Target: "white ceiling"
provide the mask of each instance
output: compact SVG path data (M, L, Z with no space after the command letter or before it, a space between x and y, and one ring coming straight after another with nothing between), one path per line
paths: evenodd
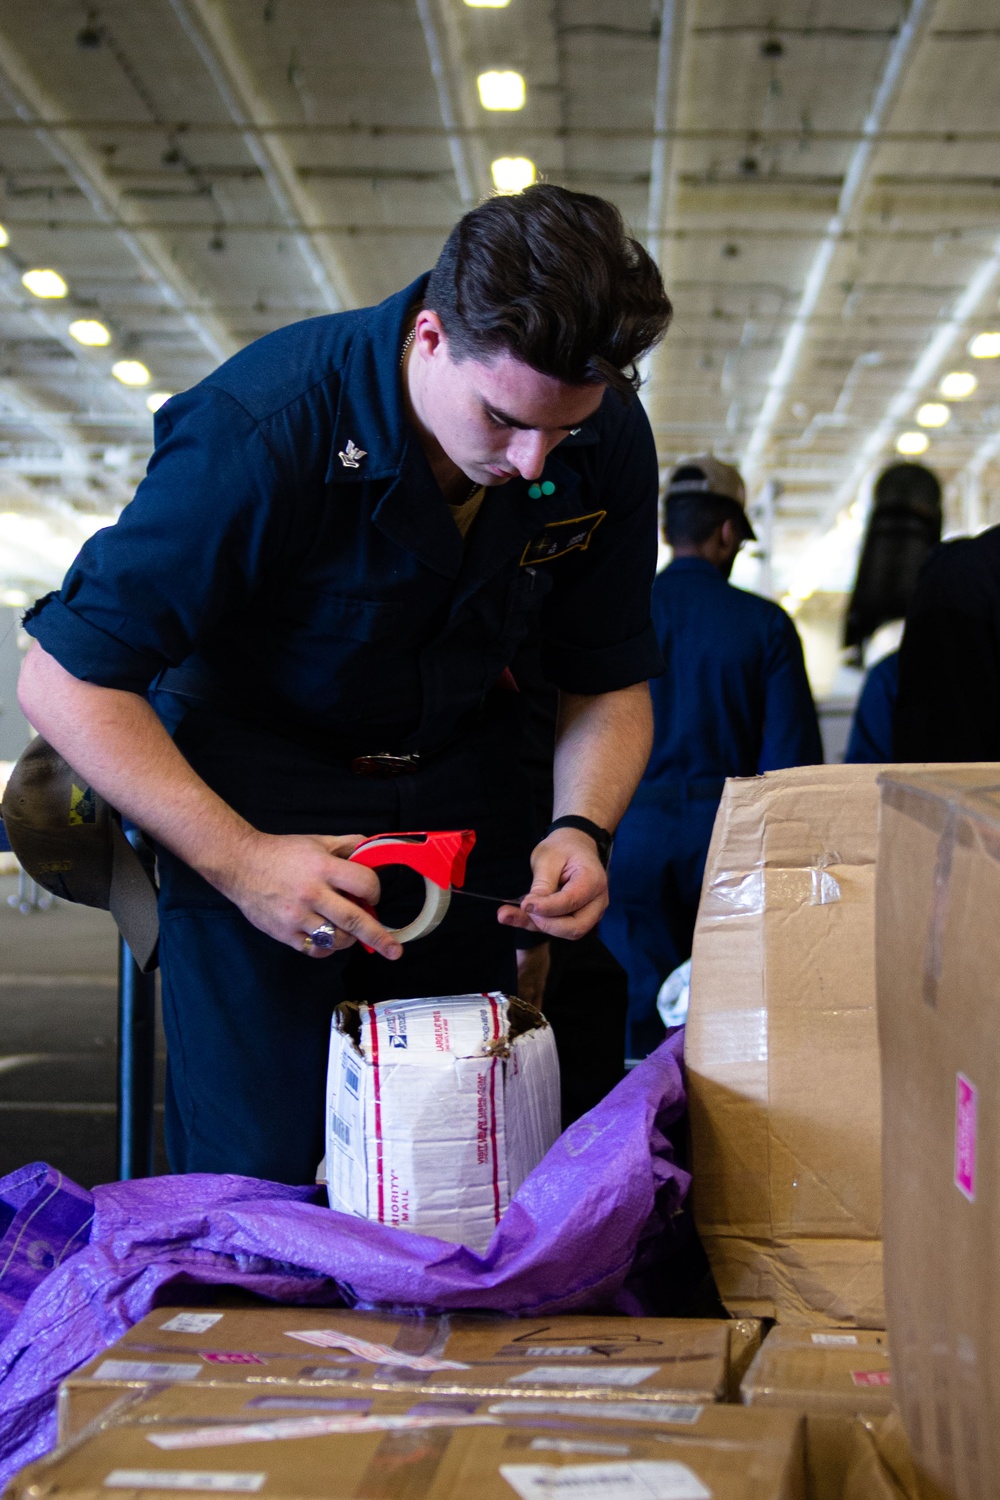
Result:
M774 588L842 586L869 479L947 369L973 369L980 386L932 439L926 458L948 483L952 527L1000 520L1000 361L971 361L964 350L973 333L1000 325L1000 168L997 164L1000 11L984 0L511 0L506 8L472 9L461 0L58 0L0 0L0 219L11 239L0 255L0 598L56 582L68 547L126 502L141 474L153 435L146 392L182 390L247 341L295 318L379 300L430 265L456 216L490 189L489 161L500 154L529 155L548 179L611 197L659 256L677 309L674 327L652 361L646 397L664 465L705 448L746 464L761 510L768 478L780 481L773 508ZM528 104L517 114L487 114L477 101L476 74L499 66L524 73ZM56 268L71 287L67 300L40 302L23 289L19 276L29 266ZM74 317L99 317L114 333L109 349L83 350L65 331ZM109 373L120 357L142 359L153 375L148 390L127 391ZM839 544L818 544L840 517Z

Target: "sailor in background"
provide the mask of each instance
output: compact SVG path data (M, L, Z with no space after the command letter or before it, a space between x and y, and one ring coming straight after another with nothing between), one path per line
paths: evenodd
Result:
M648 609L656 555L657 458L637 389L636 362L665 332L671 309L656 266L607 201L542 184L480 205L457 223L433 271L377 306L296 323L257 341L158 411L149 473L119 521L87 542L59 590L37 602L25 622L36 643L26 658L19 695L28 718L98 792L156 842L159 868L163 1013L168 1047L166 1142L174 1170L234 1172L292 1182L310 1181L322 1151L324 1082L331 1008L348 995L365 1000L515 988L519 934L582 937L605 911L610 837L647 761L652 723L647 680L663 668ZM455 901L439 931L404 950L359 903L380 900L377 876L346 860L363 834L465 826L479 835L468 872L469 888L514 902ZM544 673L561 693L555 764L555 822L535 839L529 789L518 761L520 702L506 668L536 618Z
M747 517L744 484L736 468L704 455L685 461L672 472L666 492L664 533L674 558L658 576L653 587L653 623L667 671L651 684L654 709L654 745L646 771L619 829L610 868L611 907L600 926L601 939L627 971L629 982L628 1053L635 1058L646 1055L665 1035L655 1004L662 981L689 956L709 841L725 778L822 761L820 733L798 636L790 617L774 602L732 586L727 582L738 551L755 534Z

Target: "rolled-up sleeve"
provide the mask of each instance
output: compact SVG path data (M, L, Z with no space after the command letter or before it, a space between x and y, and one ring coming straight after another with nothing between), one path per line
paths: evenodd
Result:
M180 665L224 613L248 602L287 525L275 461L254 420L237 401L219 390L202 386L173 399L157 414L156 447L143 482L115 525L97 532L82 548L58 591L41 598L25 616L25 629L72 675L83 681L144 694L164 667Z
M602 464L597 504L606 512L585 550L565 558L543 612L542 662L547 678L566 692L590 695L619 690L659 675L665 668L650 617L651 590L656 568L658 468L653 434L640 401L633 400Z

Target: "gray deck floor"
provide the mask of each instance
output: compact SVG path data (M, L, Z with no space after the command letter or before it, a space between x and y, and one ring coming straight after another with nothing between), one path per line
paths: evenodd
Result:
M37 1159L47 1161L86 1187L116 1177L115 1118L117 978L117 934L108 914L59 902L51 911L22 914L7 903L17 884L13 878L0 878L0 1176ZM158 1046L157 1171L167 1171L162 1142L163 1037Z

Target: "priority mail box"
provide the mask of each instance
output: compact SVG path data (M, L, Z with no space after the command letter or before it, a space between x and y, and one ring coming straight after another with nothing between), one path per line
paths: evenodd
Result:
M918 1471L961 1500L994 1496L1000 1482L1000 1309L997 1297L997 1259L1000 1240L1000 886L1000 767L954 766L916 772L888 769L883 776L877 907L878 1003L884 1110L884 1170L887 1314L898 1400Z
M561 1129L559 1068L553 1033L539 1012L513 997L496 993L413 999L358 1006L344 1005L335 1013L331 1035L327 1090L327 1183L331 1208L485 1251L511 1197L556 1140Z
M9 1492L10 1500L34 1500L57 1495L66 1500L122 1491L197 1495L256 1494L282 1500L469 1500L688 1500L803 1500L801 1419L794 1413L723 1406L620 1405L591 1407L550 1396L528 1402L405 1394L300 1392L234 1386L200 1389L184 1383L147 1396L128 1395L73 1442L21 1471Z
M726 783L710 846L695 934L685 1052L692 1129L694 1214L723 1300L731 1311L809 1324L884 1326L881 1255L880 1090L874 983L874 892L878 805L877 766L801 767Z
M111 1347L63 1381L59 1396L59 1437L75 1436L124 1392L177 1383L198 1392L209 1387L240 1385L259 1390L317 1392L333 1397L356 1389L505 1397L518 1400L541 1398L603 1403L713 1403L725 1399L729 1376L730 1324L725 1321L577 1315L518 1319L467 1315L396 1318L376 1313L296 1307L252 1308L224 1310L162 1308L150 1314Z
M886 1335L880 1331L778 1325L766 1336L740 1387L746 1405L785 1408L807 1413L806 1467L810 1500L839 1500L853 1445L856 1415L880 1416L892 1410L892 1387Z

